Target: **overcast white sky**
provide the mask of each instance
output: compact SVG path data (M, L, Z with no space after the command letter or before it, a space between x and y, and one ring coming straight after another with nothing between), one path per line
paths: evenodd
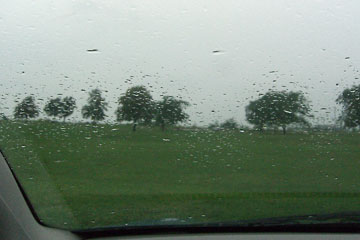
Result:
M161 94L179 96L193 104L188 109L192 122L201 125L233 117L241 123L245 123L245 107L251 99L256 99L260 93L264 93L270 89L304 91L312 104L317 121L333 122L335 99L344 88L360 83L360 48L360 2L356 0L273 0L223 0L145 0L35 0L1 1L0 16L0 111L12 116L15 101L33 93L42 109L48 98L61 94L76 97L78 108L73 120L81 120L80 110L87 98L87 92L94 88L102 89L110 107L107 120L115 120L116 100L128 87L141 84L152 90L155 99L160 99ZM99 49L99 52L87 52L86 49ZM221 54L213 54L217 50L221 50Z

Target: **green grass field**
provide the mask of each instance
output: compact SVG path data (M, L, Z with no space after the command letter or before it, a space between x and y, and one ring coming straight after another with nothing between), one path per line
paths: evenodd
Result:
M360 211L360 133L290 133L284 136L280 133L263 133L231 131L183 130L169 129L163 132L156 128L139 128L137 132L133 133L130 126L57 123L41 121L17 122L4 121L0 123L0 146L30 198L37 213L45 223L54 226L73 229L120 225L190 223L230 221L299 215Z

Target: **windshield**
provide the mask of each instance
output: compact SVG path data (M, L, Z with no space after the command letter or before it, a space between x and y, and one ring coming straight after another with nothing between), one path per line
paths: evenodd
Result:
M18 179L42 223L59 228L86 229L109 227L211 224L237 224L271 218L292 219L296 216L308 216L306 223L339 222L339 217L360 212L360 48L359 41L360 4L357 0L303 1L244 1L186 0L118 1L82 0L44 1L15 0L3 2L0 11L1 52L0 77L0 148ZM321 215L333 216L337 218L310 218Z

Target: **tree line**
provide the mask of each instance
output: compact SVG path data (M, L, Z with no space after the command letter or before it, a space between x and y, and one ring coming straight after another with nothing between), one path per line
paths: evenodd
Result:
M163 131L167 125L174 125L185 121L190 117L184 110L191 104L186 101L170 96L165 96L159 101L154 100L149 90L142 86L135 86L128 89L123 96L119 97L116 112L115 110L117 122L130 121L133 125L133 131L136 131L136 127L139 123L150 124L155 122ZM256 100L250 102L245 109L247 121L257 129L261 131L266 127L282 128L283 133L286 134L288 125L295 123L309 126L310 124L307 119L310 115L311 109L309 102L303 92L283 91L275 91L271 90L264 94ZM343 122L345 127L351 128L360 127L360 85L345 89L336 100L337 103L342 105L342 113L339 119ZM105 119L108 108L108 104L99 89L95 89L90 92L86 105L82 107L81 111L83 118L90 119L95 123ZM65 121L74 111L76 107L76 100L72 97L61 97L48 100L43 110L48 116L57 117ZM14 117L18 119L27 119L39 116L39 109L35 102L34 97L28 96L14 108ZM222 124L224 128L236 128L236 123L234 119L229 119Z
M136 126L140 123L149 124L154 122L164 130L166 125L174 125L180 122L186 121L190 116L184 111L186 107L191 105L187 102L172 96L165 96L159 101L154 100L149 90L142 86L135 86L128 89L125 94L118 99L118 107L115 113L118 122L129 121L133 123L133 131L136 131ZM90 92L87 100L87 104L82 107L81 111L83 119L90 119L95 123L105 119L108 108L108 104L99 89L95 89ZM62 98L58 97L48 101L44 108L44 112L51 117L57 117L65 121L67 117L73 114L76 107L76 100L72 97L66 97ZM40 112L39 107L36 105L34 96L27 96L15 107L14 116L17 119L28 119L38 117Z

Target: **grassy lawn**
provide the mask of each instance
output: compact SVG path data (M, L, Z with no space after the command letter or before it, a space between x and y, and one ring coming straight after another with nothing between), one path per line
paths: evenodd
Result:
M284 216L360 211L360 133L290 133L284 136L280 134L231 131L183 130L169 129L163 132L156 128L139 128L137 132L133 133L130 126L59 123L41 121L25 122L1 121L0 126L0 146L28 194L37 213L44 222L54 226L73 229L130 224L172 223L172 220L177 219L176 223L188 223L229 221Z

